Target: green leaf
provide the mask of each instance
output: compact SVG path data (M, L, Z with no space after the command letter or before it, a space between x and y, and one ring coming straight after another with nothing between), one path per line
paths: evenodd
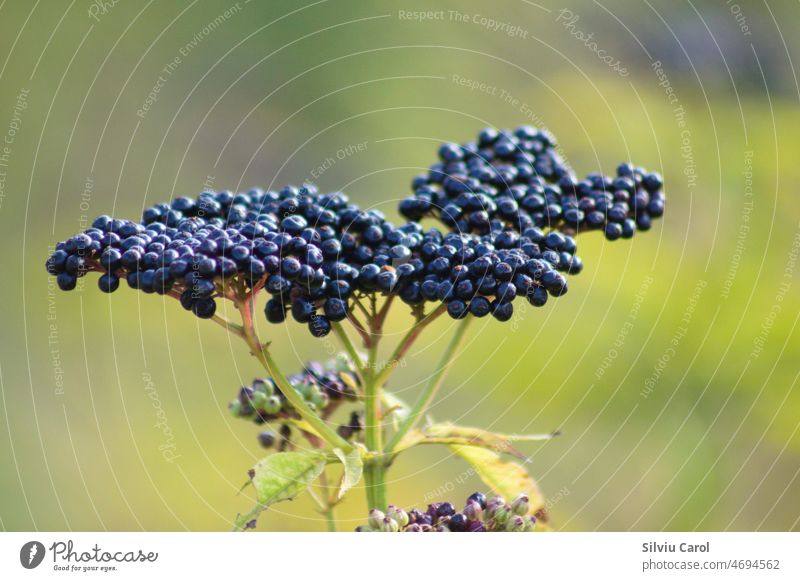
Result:
M347 491L358 483L361 479L363 472L363 462L360 449L355 448L347 453L336 447L333 452L339 459L344 466L344 470L337 499L341 499Z
M501 458L498 454L492 451L473 446L451 445L450 447L453 452L471 464L482 481L496 493L510 500L522 492L526 492L529 496L532 513L536 513L545 507L545 500L536 482L519 463Z
M238 518L236 522L236 529L241 530L248 528L248 523L260 513L271 505L281 501L291 499L306 489L315 478L320 475L326 465L326 455L316 452L285 452L270 455L258 462L251 472L251 481L256 490L258 504L251 512Z

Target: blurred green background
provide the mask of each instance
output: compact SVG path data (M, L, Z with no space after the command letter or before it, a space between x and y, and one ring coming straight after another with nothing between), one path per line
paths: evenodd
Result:
M0 253L4 283L0 318L0 528L7 530L224 530L251 502L237 491L260 453L254 425L231 418L225 408L239 386L260 373L256 362L218 327L192 318L169 300L124 290L106 297L89 285L69 294L56 292L43 267L49 248L103 213L136 218L147 204L212 188L233 190L314 181L324 190L344 189L361 205L379 207L394 219L397 198L407 195L409 179L434 161L437 142L470 140L482 126L544 125L555 133L565 156L578 173L610 171L627 159L665 174L668 213L649 234L612 244L592 233L578 240L586 268L567 296L507 326L485 319L475 325L432 412L435 417L510 432L563 430L561 438L523 447L549 501L555 527L565 530L783 530L800 528L798 265L800 151L796 23L800 6L787 2L527 2L245 2L5 2L0 5ZM405 506L424 504L443 490L457 502L484 486L444 449L425 447L401 457L390 475L390 501ZM440 320L428 331L390 385L411 400L446 342L452 322ZM288 372L331 349L294 323L262 330ZM260 530L321 530L325 527L307 496L264 513ZM346 530L366 515L362 491L353 492L339 511ZM396 307L388 332L402 333L410 317ZM412 12L438 10L423 20Z

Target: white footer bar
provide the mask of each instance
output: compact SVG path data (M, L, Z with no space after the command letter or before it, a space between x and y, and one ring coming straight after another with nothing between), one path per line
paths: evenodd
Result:
M238 533L25 533L0 533L0 579L180 579L190 575L202 575L202 579L290 580L348 581L409 579L511 580L583 578L592 579L763 579L767 580L800 579L800 533L584 533L498 534Z

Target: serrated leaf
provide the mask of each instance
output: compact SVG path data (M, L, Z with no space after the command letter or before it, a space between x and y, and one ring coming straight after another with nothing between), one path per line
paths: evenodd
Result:
M251 471L251 481L256 490L257 506L249 513L238 518L236 522L236 528L242 530L249 527L248 523L252 522L260 513L271 505L281 501L291 499L306 489L315 478L320 475L326 465L326 455L316 452L286 452L273 454L259 461Z
M337 498L341 499L347 491L358 483L361 479L363 472L363 461L360 450L356 448L347 453L336 447L333 452L344 466L344 473L342 477Z
M519 458L526 457L510 444L515 441L535 441L552 439L557 433L545 434L516 435L496 433L478 428L457 425L449 423L432 424L423 430L423 439L414 444L425 443L457 444L487 448L499 452L509 454Z
M509 500L522 492L526 492L530 500L531 512L535 513L545 507L545 500L536 482L519 463L501 458L496 452L482 448L471 446L452 445L450 447L453 452L472 465L480 478L493 491Z

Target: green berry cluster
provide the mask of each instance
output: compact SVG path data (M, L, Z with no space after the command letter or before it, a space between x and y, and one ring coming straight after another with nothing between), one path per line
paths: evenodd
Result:
M303 399L308 407L324 417L329 416L342 401L354 401L360 388L358 377L353 370L351 362L343 356L324 365L317 362L309 362L302 372L287 378L291 386ZM269 378L255 378L251 384L241 387L236 398L229 403L229 409L234 417L250 420L260 425L270 422L284 422L291 419L299 419L299 416L275 382ZM340 434L346 433L348 438L360 430L360 418L355 411L351 416L349 422L339 428ZM264 448L271 448L277 440L283 441L289 438L277 438L269 431L259 434L259 441ZM285 428L282 432L291 432Z

